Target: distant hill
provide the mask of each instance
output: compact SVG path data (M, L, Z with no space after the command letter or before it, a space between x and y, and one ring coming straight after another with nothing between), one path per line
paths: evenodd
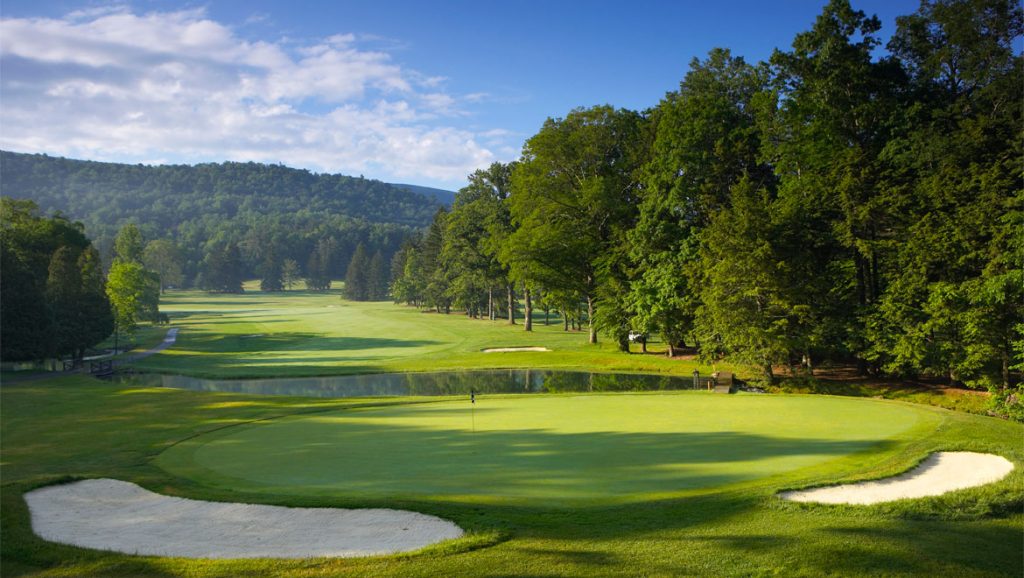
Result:
M347 261L358 242L366 245L371 254L380 249L388 258L409 235L430 223L439 206L447 203L436 196L444 191L409 185L397 186L374 180L335 174L319 174L278 165L234 162L153 166L84 161L44 155L0 151L0 195L35 201L46 215L58 211L74 220L83 221L89 235L104 251L121 225L135 221L148 239L171 238L186 250L192 271L197 271L209 243L237 242L249 251L249 269L254 275L264 254L262 246L274 243L276 252L304 264L317 241L329 237L335 243L333 274L343 276Z
M392 184L392 186L430 197L436 200L447 207L451 207L454 201L455 196L455 192L441 189L416 185L404 184Z

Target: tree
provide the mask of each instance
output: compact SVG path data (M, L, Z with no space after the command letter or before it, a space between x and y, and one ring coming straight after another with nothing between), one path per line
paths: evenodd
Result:
M368 294L368 299L372 301L379 301L388 299L388 289L389 285L388 268L385 267L385 260L382 252L378 250L370 260L368 272L369 289Z
M78 360L82 358L86 348L91 347L107 338L114 330L114 316L106 289L106 284L99 252L93 246L87 246L81 253L78 259L77 264L82 285L78 303L80 313L86 322L83 326L77 353Z
M811 30L796 35L790 52L776 51L770 59L777 73L775 83L781 97L776 115L765 120L764 155L773 163L779 182L780 196L805 199L805 205L820 207L822 216L832 224L830 235L843 251L833 256L839 263L829 269L840 275L831 284L844 294L833 296L846 302L835 310L846 318L819 316L847 329L838 338L839 349L856 355L861 372L869 370L866 361L865 322L885 289L883 274L895 223L886 202L884 181L887 168L882 154L891 137L898 95L903 84L903 74L891 59L876 61L872 56L879 43L876 35L881 25L877 18L852 9L847 0L832 0L822 11Z
M631 313L633 328L644 333L660 332L671 357L692 332L695 314L699 301L693 286L698 268L698 240L700 232L719 210L729 206L731 187L746 175L770 188L773 183L771 168L759 161L761 143L757 113L767 102L768 69L763 65L752 66L724 49L714 49L704 61L694 59L678 91L669 94L656 111L657 125L650 160L644 168L646 187L642 190L637 225L628 234L632 265L636 272L628 290L628 308Z
M115 257L123 261L139 263L143 262L144 242L142 234L138 226L133 223L130 223L123 226L119 231L115 239Z
M704 241L701 245L703 269L699 282L701 306L697 311L697 326L702 346L701 354L707 361L724 354L733 361L758 367L768 381L773 379L773 365L785 363L789 357L788 324L790 311L779 282L780 265L774 245L775 233L771 218L772 204L767 191L745 178L733 188L731 206L716 213L703 233Z
M612 272L607 259L602 260L611 245L624 242L625 231L632 226L636 214L637 170L643 159L642 119L638 113L602 106L571 111L564 119L548 119L540 131L525 143L522 159L512 173L512 193L509 198L512 221L516 227L502 253L502 261L509 266L512 278L554 289L579 292L587 301L591 343L597 343L597 327L593 324L598 307L598 288Z
M223 293L243 293L243 276L240 252L236 244L228 242L211 248L204 261L204 284L202 288L210 292Z
M284 290L283 273L283 267L281 262L277 257L275 252L272 247L264 254L264 258L259 270L260 278L260 290L266 292L275 292Z
M1012 370L1024 357L1014 343L1024 340L1024 285L1020 276L1024 261L1020 238L1024 182L1019 165L1022 152L1020 100L1024 97L1024 60L1013 47L1024 31L1024 11L1015 3L996 0L955 0L923 3L916 13L899 19L897 30L889 46L911 78L902 109L902 132L889 142L886 158L892 166L890 211L900 216L887 288L867 323L868 358L889 373L939 375L953 382L998 390L1000 400L1017 379Z
M157 273L160 281L160 292L164 293L168 286L181 286L184 281L182 268L183 260L180 249L169 239L156 239L147 243L142 255L142 262L148 269Z
M291 290L292 286L301 278L301 272L298 263L293 259L287 258L282 262L281 273L281 280L286 290Z
M332 272L331 265L333 261L336 248L336 241L330 237L324 237L319 239L309 257L306 269L306 279L307 289L313 291L325 291L330 289L332 282Z
M360 243L357 247L348 266L346 274L344 292L347 299L355 301L365 301L370 299L370 284L369 269L370 263L365 251L365 247Z
M448 273L448 295L458 305L463 306L469 316L479 316L485 313L492 318L494 306L494 290L507 288L510 284L507 268L502 265L498 258L502 241L508 237L511 226L507 206L503 201L507 198L511 166L494 162L488 169L478 170L469 175L469 185L458 191L446 223L441 254L442 265Z
M108 274L107 287L107 293L113 312L115 330L129 334L134 333L140 320L147 301L145 294L149 280L141 263L116 259L112 265Z
M78 250L67 246L61 246L51 257L46 285L46 299L50 316L50 325L52 333L51 344L54 354L61 355L72 353L77 354L82 346L82 337L88 322L84 317L79 306L83 291L81 272L78 266Z
M85 349L94 345L109 335L109 314L104 314L103 281L97 254L83 233L81 224L71 222L59 215L47 218L40 216L38 208L33 202L15 200L4 197L0 201L0 305L3 313L3 322L0 326L0 356L11 361L38 359L57 353L73 353L79 358Z

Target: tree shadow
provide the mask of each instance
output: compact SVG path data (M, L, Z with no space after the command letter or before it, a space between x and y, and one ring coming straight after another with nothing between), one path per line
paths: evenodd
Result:
M203 447L204 463L215 464L217 474L246 482L249 487L264 485L290 491L352 495L365 499L392 499L417 495L434 496L443 501L476 500L514 505L539 504L552 508L583 507L611 499L627 500L725 486L812 465L825 459L873 449L883 451L892 447L892 441L872 439L851 440L797 439L730 431L673 432L555 431L544 429L488 429L491 420L487 411L467 403L461 408L423 406L394 418L391 413L361 412L312 416L268 424L209 441ZM443 421L445 428L429 422L435 419Z

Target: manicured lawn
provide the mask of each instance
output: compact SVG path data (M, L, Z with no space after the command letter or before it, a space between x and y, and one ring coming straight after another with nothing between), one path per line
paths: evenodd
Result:
M174 349L137 364L145 370L210 377L258 377L439 370L449 368L550 367L583 369L591 371L643 371L689 375L698 365L693 361L666 358L661 355L623 355L606 339L597 346L587 344L587 332L565 332L557 318L545 327L542 312L535 315L534 332L524 332L521 317L513 328L505 320L474 320L458 313L444 315L386 302L359 303L341 300L337 292L317 293L296 291L272 294L251 292L235 295L212 295L201 292L169 292L161 303L161 310L169 314L173 326L182 328ZM551 352L482 353L483 348L544 345ZM699 365L700 372L707 375L713 368ZM651 349L663 350L655 343Z
M279 494L330 494L378 499L415 496L419 499L480 502L513 505L633 501L670 497L692 490L714 488L836 462L852 454L862 454L852 461L862 467L875 461L878 452L932 432L940 419L936 414L907 405L820 396L773 396L678 393L670 394L550 395L481 396L475 405L466 400L314 414L232 428L180 444L160 456L156 464L203 485Z

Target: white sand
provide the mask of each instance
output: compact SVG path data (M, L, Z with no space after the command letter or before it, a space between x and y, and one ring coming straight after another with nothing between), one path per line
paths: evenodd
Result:
M32 528L38 536L51 541L83 547L132 554L197 558L286 558L366 556L416 550L441 541L460 537L464 532L455 524L439 518L414 512L382 509L291 508L275 506L200 501L159 495L127 482L110 479L94 479L38 489L24 494L31 513Z
M780 497L793 501L835 504L852 504L865 505L910 498L916 498L940 495L951 491L980 486L1004 479L1015 467L1009 460L997 455L968 452L938 452L932 454L916 467L901 475L881 480L781 493Z
M482 352L487 353L510 352L520 352L524 351L543 352L551 351L550 349L543 347L507 347L503 348L490 348L482 350Z

